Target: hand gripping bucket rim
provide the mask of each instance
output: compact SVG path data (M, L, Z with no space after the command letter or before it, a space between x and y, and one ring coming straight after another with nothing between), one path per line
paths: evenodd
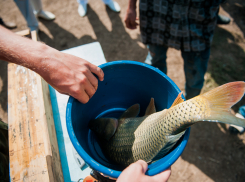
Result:
M70 139L74 147L79 155L83 158L87 165L91 167L92 169L97 171L101 173L106 176L113 178L118 178L118 177L121 173L121 171L111 169L101 164L92 158L83 148L80 144L75 134L72 123L72 103L73 103L75 99L74 98L70 96L70 97L67 104L66 115L66 123L69 136ZM182 140L179 145L174 148L171 152L159 160L151 164L149 164L148 169L146 173L147 175L152 176L157 174L165 170L171 166L179 157L182 153L184 149L186 146L189 136L190 132L190 128L188 128L183 136ZM166 79L173 86L175 90L179 93L181 92L180 90L174 82L162 72L158 69L151 66L147 64L134 61L122 60L120 61L115 61L106 63L99 66L102 69L108 66L114 66L112 65L122 64L135 65L145 67L152 70L156 72Z

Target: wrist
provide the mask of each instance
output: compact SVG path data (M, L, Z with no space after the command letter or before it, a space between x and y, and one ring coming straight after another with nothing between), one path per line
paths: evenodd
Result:
M138 0L130 0L129 3L127 10L128 11L134 11L135 10L136 11L137 6L136 5L136 1Z
M34 57L33 59L32 57L33 61L34 59L33 64L28 68L34 71L44 78L48 76L49 75L49 71L55 67L57 67L53 65L58 65L58 63L57 63L59 60L57 56L58 55L57 52L58 52L57 50L46 45L41 43L39 43L39 45L37 48L37 52Z

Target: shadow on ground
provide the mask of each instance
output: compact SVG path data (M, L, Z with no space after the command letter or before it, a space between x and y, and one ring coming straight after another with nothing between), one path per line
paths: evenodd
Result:
M185 150L181 156L183 160L187 161L188 163L193 164L197 167L206 175L214 181L217 182L234 182L232 181L240 182L244 181L245 177L244 168L245 170L245 160L244 162L245 154L245 146L241 139L237 135L233 135L228 132L222 124L210 123L205 122L196 124L191 127L191 134L187 146Z
M245 1L243 0L230 0L223 4L222 3L222 8L227 12L228 12L233 19L234 23L239 26L244 35L245 31Z
M52 21L50 22L44 20L40 20L49 30L53 37L52 39L42 31L39 32L39 36L41 40L48 45L57 49L62 50L93 42L97 41L101 44L105 57L107 61L124 60L128 59L138 61L143 61L147 54L146 48L141 48L137 42L140 42L140 36L134 41L126 31L122 21L118 13L112 12L107 6L106 10L112 24L112 31L108 31L104 24L100 21L99 17L92 8L88 4L88 11L87 16L97 38L98 39L93 39L91 36L87 35L84 36L79 39L76 38L73 34L59 26L59 25Z
M241 182L245 180L245 175L244 171L245 167L245 146L242 139L237 135L230 134L225 125L221 124L204 122L197 123L191 127L191 135L187 147L182 155L183 159L199 168L204 173L214 181L232 181ZM205 87L205 91L212 89L208 87L210 81L212 86L214 81L218 86L233 81L245 81L245 52L239 44L240 43L237 36L218 26L215 31L214 39L212 44L211 53L208 70L209 77L206 80ZM232 108L237 111L240 106L245 104L245 100L244 98Z
M226 30L220 27L216 27L214 38L211 50L211 55L209 63L208 72L213 80L219 85L234 81L244 81L245 79L245 53L243 48L239 45L241 39L240 39ZM233 107L233 108L237 113L239 106L240 106L245 104L245 98L243 98L240 102ZM206 81L206 86L210 80L208 79Z

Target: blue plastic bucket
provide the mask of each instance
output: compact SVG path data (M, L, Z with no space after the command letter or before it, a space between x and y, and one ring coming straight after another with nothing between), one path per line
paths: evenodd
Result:
M70 97L67 105L66 118L67 130L72 143L79 154L90 167L98 172L102 173L106 176L114 178L118 178L123 168L116 164L109 162L103 154L94 136L88 127L88 122L92 119L100 117L119 117L127 108L136 103L140 103L140 112L139 116L143 115L152 97L154 98L157 111L160 111L166 108L169 108L180 92L180 90L172 80L158 69L143 63L132 61L123 61L125 60L106 63L99 66L104 72L105 77L103 82L99 82L98 90L88 103L84 104L81 103L72 97ZM187 143L189 137L190 129L188 129L172 150L163 158L149 165L148 170L146 174L151 176L159 173L170 167L179 157L183 151Z

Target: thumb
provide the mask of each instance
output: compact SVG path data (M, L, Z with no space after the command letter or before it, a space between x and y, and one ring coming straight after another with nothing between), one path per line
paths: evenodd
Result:
M167 182L171 174L171 168L170 168L166 170L154 176L153 175L154 181L161 182Z
M142 169L142 171L145 175L145 171L146 172L148 168L148 164L144 161L142 160L137 160L139 161L135 162L135 164L140 165Z

